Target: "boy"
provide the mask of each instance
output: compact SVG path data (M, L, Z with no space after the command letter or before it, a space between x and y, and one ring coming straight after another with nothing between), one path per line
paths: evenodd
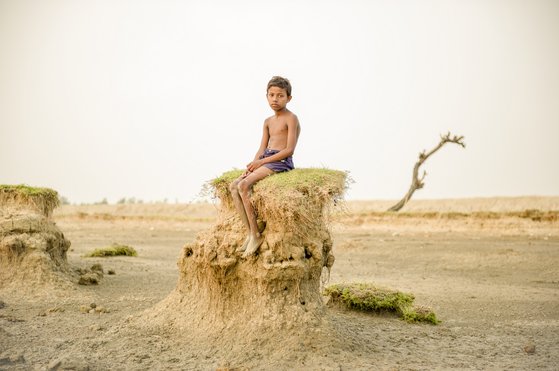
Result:
M263 242L263 237L258 229L256 215L250 199L249 194L254 184L264 178L277 172L288 171L294 168L292 158L300 132L300 126L297 116L288 110L286 106L291 99L291 86L289 80L275 75L267 84L267 100L275 114L264 121L263 132L260 146L252 162L247 165L247 170L231 184L230 189L235 206L242 220L249 232L248 236L240 249L244 257L248 257L256 251Z

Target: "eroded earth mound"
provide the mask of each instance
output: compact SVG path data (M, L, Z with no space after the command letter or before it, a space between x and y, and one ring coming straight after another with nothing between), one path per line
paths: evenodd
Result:
M242 338L244 342L257 337L263 332L305 331L320 324L324 309L320 289L322 272L331 267L334 262L332 251L332 240L328 227L328 208L343 195L346 183L346 176L344 172L321 169L299 169L269 177L255 185L252 196L260 225L265 226L263 233L264 241L256 253L244 258L238 249L246 238L247 232L235 211L228 188L230 183L240 174L240 170L229 172L214 180L211 184L221 204L218 220L214 227L198 236L195 242L184 246L178 262L179 270L179 279L175 290L149 314L151 323L163 323L174 328L187 329L190 336L197 334L205 338L214 334L223 344L229 337L233 343Z
M30 285L59 284L70 283L75 274L68 264L66 254L71 242L65 238L61 230L57 227L52 219L52 211L58 204L58 196L55 191L44 188L35 188L24 186L8 186L2 185L0 189L0 289L11 288L20 290L24 284Z

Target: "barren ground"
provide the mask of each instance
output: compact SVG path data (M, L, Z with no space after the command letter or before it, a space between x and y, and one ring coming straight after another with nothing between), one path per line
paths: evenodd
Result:
M390 315L376 315L330 308L324 321L347 339L345 343L304 343L299 353L277 357L255 348L228 360L210 353L203 346L182 342L178 334L138 332L127 324L168 295L175 286L178 275L176 263L181 247L195 238L197 232L212 225L216 212L215 206L207 204L177 205L94 205L61 207L53 217L72 244L68 255L70 264L84 267L100 262L106 271L114 268L116 275L106 275L98 286L76 286L71 291L34 293L24 286L19 293L0 292L0 300L6 304L0 311L0 369L84 369L215 369L219 367L234 369L384 369L388 370L429 369L559 369L559 197L523 197L458 200L414 201L399 214L382 214L391 202L349 202L344 211L338 210L333 218L334 254L337 258L328 282L370 282L416 294L416 303L431 306L442 321L440 325L410 324ZM113 242L131 245L138 250L139 257L83 258L84 253ZM79 307L92 303L108 308L110 313L82 314ZM521 213L529 208L551 213ZM262 334L263 342L275 341ZM126 329L128 336L118 337Z

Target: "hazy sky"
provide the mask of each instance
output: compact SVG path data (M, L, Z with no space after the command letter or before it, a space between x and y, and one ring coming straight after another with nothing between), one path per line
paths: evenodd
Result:
M302 130L294 158L296 167L325 167L348 170L355 181L347 197L351 199L399 198L407 191L418 152L436 146L440 134L448 131L465 136L467 149L449 144L426 162L426 185L416 198L533 195L559 195L559 0L323 1L77 1L38 1L0 0L0 184L27 184L54 188L73 202L92 202L107 197L111 203L124 196L150 200L193 201L204 182L232 168L244 168L258 149L264 119L272 113L265 99L266 84L273 75L287 76L293 84L293 99L288 107L300 118Z

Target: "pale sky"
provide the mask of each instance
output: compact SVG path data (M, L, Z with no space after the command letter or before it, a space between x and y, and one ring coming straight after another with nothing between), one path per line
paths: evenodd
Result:
M426 187L415 194L415 198L438 198L533 195L559 195L559 0L294 1L99 1L61 0L39 1L0 0L0 184L21 184L51 187L73 202L115 201L126 196L145 200L194 201L205 181L233 168L244 168L258 149L264 119L273 113L265 99L267 81L274 75L286 76L293 84L293 98L288 108L298 115L302 130L294 157L295 167L325 167L349 171L354 181L348 194L349 199L398 199L407 191L418 152L436 146L440 134L448 131L465 136L466 150L450 143L426 162Z

